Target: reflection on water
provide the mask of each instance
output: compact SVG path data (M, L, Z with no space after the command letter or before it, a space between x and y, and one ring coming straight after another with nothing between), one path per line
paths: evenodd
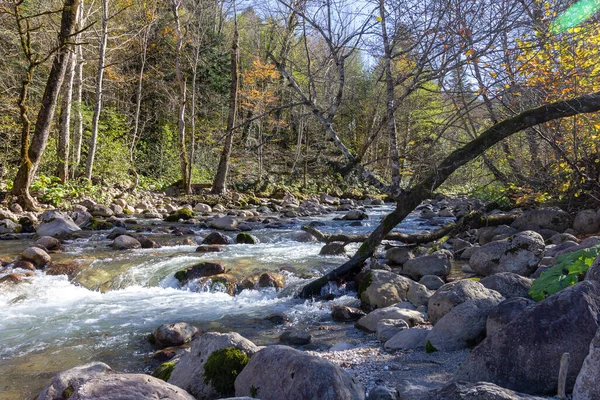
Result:
M64 253L53 255L55 262L79 261L83 267L72 283L64 276L49 276L39 271L22 284L0 286L0 399L20 399L34 396L55 373L90 360L104 361L117 370L130 371L148 371L150 367L147 363L152 350L145 338L154 328L163 323L186 321L205 329L224 331L235 330L258 342L269 343L274 327L263 318L276 313L286 313L295 324L303 324L323 318L330 313L330 305L300 300L276 294L274 290L258 291L245 290L234 298L222 293L194 292L178 289L173 274L179 270L203 260L222 260L235 276L242 277L263 270L279 271L283 267L296 272L296 277L288 274L288 286L301 283L299 276L318 273L331 269L344 261L345 256L325 257L317 255L322 245L318 243L298 243L292 239L300 230L300 225L309 221L298 219L282 230L260 229L251 232L260 239L260 244L223 246L224 251L219 253L195 253L195 246L170 246L157 249L114 251L107 247L110 242L102 238L80 239L67 243ZM384 206L369 210L370 219L358 227L350 227L348 221L331 221L342 213L337 213L317 218L327 224L318 228L328 233L367 234L390 209ZM32 242L0 242L0 258L12 259ZM422 230L427 224L412 216L400 228L406 232ZM335 301L348 303L356 300L348 296ZM209 231L197 231L197 238L201 239Z

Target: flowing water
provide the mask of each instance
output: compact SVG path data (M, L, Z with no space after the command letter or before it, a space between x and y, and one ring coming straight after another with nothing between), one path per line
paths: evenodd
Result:
M319 256L321 243L300 243L293 240L301 225L310 220L320 220L326 224L318 228L327 233L367 234L391 208L384 206L368 209L369 220L363 221L363 226L354 227L347 221L331 221L344 213L334 213L316 218L295 220L283 229L259 229L252 232L261 242L256 245L225 245L220 253L195 253L195 246L178 245L152 249L117 251L110 249L104 233L66 243L64 252L52 255L55 261L75 261L83 267L72 282L65 276L50 276L39 270L22 284L0 284L0 400L33 398L57 372L94 360L103 361L116 370L132 372L149 372L157 365L150 359L154 349L147 343L147 335L161 324L185 321L198 326L201 330L226 331L235 330L259 344L274 344L280 328L264 318L274 314L285 314L299 327L329 318L331 304L301 300L293 297L293 288L306 281L306 277L329 270L344 262L346 256ZM233 297L219 292L182 290L173 276L175 272L203 260L221 260L239 277L247 276L257 271L286 271L287 287L277 294L274 290L245 290ZM0 242L0 258L12 259L32 242L27 240ZM430 229L432 221L421 220L417 215L411 215L397 228L408 233ZM335 303L355 304L356 298L349 296L336 298ZM198 238L205 236L209 230L195 232ZM348 249L351 254L358 245L349 245ZM152 235L148 226L149 237L159 239L161 235Z

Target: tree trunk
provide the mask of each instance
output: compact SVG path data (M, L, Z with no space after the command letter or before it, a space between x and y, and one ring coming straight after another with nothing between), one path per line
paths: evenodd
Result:
M216 174L213 182L212 193L217 194L223 194L226 189L226 183L229 165L229 160L231 155L233 139L233 128L235 124L237 105L238 79L238 60L239 56L238 47L239 35L237 23L237 17L234 15L234 31L232 43L231 68L231 76L232 78L230 90L230 102L226 130L226 138ZM234 3L234 12L235 14L235 1Z
M172 6L173 12L175 18L177 35L176 64L176 77L179 88L179 101L178 124L178 150L180 161L182 180L182 187L184 190L188 190L188 183L190 178L188 175L188 162L185 127L185 110L187 98L187 92L186 83L181 70L181 54L183 46L183 36L178 11L181 4L181 0L173 0Z
M64 89L62 105L60 117L60 128L58 144L58 166L57 175L62 183L66 183L68 180L70 144L70 135L71 113L73 86L75 71L76 58L74 53L70 52L68 56L69 64L67 71L66 79L63 85Z
M192 130L190 140L189 160L188 179L187 185L185 189L187 194L192 194L192 180L193 170L195 155L195 150L196 142L195 144L196 124L196 82L200 51L200 44L198 44L194 56L194 62L192 68L192 90L191 113L191 126Z
M29 189L48 141L50 126L55 114L59 93L67 67L70 50L69 38L74 31L76 24L79 4L79 0L65 0L62 12L58 51L54 57L41 102L41 106L37 116L35 128L29 144L29 131L22 139L22 158L20 166L14 181L12 193L16 196L18 201L25 209L33 210L37 208L34 200L29 193Z
M103 79L105 64L106 51L108 35L108 0L102 0L102 28L100 45L99 50L99 58L97 71L96 92L96 100L92 123L92 129L86 169L86 179L91 180L97 146L97 142L99 123L100 114L102 110L103 90Z
M430 198L435 190L456 170L474 159L496 144L516 133L542 123L583 113L590 113L600 110L600 92L577 97L570 100L553 103L529 110L495 125L488 129L479 136L451 153L443 160L433 172L409 190L401 193L396 198L396 209L388 214L369 236L352 257L346 263L322 277L306 285L300 294L304 297L319 295L321 287L325 285L329 280L335 280L361 268L366 260L373 255L376 249L391 230L406 218L409 213L424 200Z
M73 155L72 160L71 175L74 179L81 161L81 153L83 137L83 114L82 110L83 106L82 102L83 88L83 65L84 65L82 44L78 44L76 50L76 75L75 79L76 89L76 109L74 125L75 131ZM82 0L79 15L80 26L84 26L83 13L84 2ZM80 41L80 33L76 37L76 41Z

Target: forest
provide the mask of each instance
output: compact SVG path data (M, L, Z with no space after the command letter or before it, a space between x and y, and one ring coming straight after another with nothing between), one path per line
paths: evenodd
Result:
M283 192L349 194L379 193L392 196L411 187L439 168L439 161L499 123L540 106L597 93L599 33L595 1L583 1L569 10L570 1L509 0L464 2L447 0L351 2L277 1L251 4L201 0L144 1L122 0L47 2L24 0L1 4L0 77L0 182L2 189L15 195L24 206L35 207L29 191L39 192L56 205L64 199L95 187L117 185L131 191L139 187L161 190L172 185L187 195L209 186L216 195L230 190L268 196ZM600 168L598 154L599 119L593 107L519 129L518 134L488 146L442 186L448 193L466 193L513 206L549 202L568 206L598 200Z

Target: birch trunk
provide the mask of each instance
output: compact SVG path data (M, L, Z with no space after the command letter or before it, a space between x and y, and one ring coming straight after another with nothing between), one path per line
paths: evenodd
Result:
M76 92L75 103L76 101L74 126L75 131L73 155L72 159L73 159L71 170L71 177L75 178L79 166L81 161L81 153L83 137L83 118L82 105L83 83L83 65L84 65L82 45L78 44L76 50L76 74L75 78ZM80 22L80 26L84 25L83 13L84 1L82 0L78 18ZM76 40L80 41L80 34L76 36Z
M64 89L62 105L60 117L60 128L58 144L58 167L57 174L61 182L65 184L68 180L70 143L70 136L71 114L72 103L73 85L74 80L76 59L74 53L69 53L68 57L69 63L64 84L63 83Z
M175 19L177 36L176 63L176 78L179 88L179 101L178 124L178 138L179 154L182 179L182 189L187 190L189 181L188 170L188 158L186 146L185 117L185 110L187 98L187 92L186 83L181 70L181 54L183 46L183 37L179 15L179 8L181 4L181 0L173 0L172 4L172 8Z

